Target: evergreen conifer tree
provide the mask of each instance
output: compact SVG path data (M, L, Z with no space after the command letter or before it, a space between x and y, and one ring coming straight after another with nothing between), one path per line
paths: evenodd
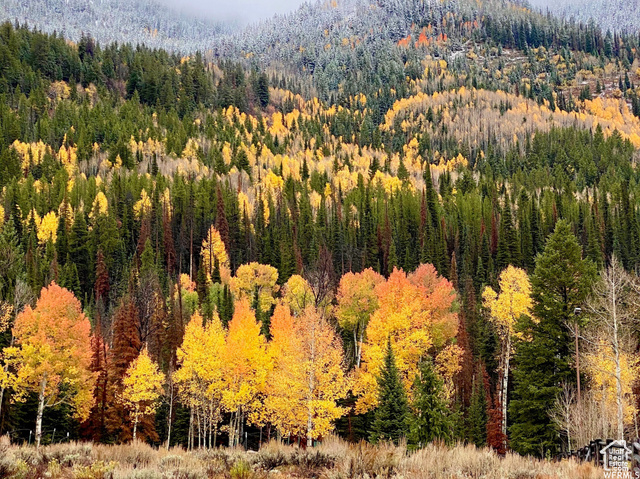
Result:
M575 321L574 309L582 304L590 290L591 285L595 277L595 267L590 261L582 259L582 250L567 221L559 221L548 239L543 253L537 257L535 271L531 279L534 304L533 315L539 322L529 322L527 333L533 340L520 342L516 345L513 397L509 410L512 420L510 431L512 448L522 454L541 455L558 452L558 432L549 415L556 397L561 390L563 382L575 382L576 376L571 366L574 360L574 343L568 326Z
M488 410L489 404L487 398L487 392L485 387L486 372L483 367L478 369L473 381L472 391L469 408L467 414L467 428L466 439L471 443L479 447L485 447L487 443L487 432Z
M442 397L443 384L441 379L437 376L430 358L422 361L419 374L416 376L413 387L415 396L412 405L412 412L409 422L409 439L412 446L421 447L435 440L451 441L452 437L452 422L449 417L447 406Z
M383 367L378 381L379 393L379 401L378 406L374 413L374 418L370 434L370 441L375 442L388 440L398 444L399 440L407 434L409 410L407 398L396 363L390 340L385 354Z

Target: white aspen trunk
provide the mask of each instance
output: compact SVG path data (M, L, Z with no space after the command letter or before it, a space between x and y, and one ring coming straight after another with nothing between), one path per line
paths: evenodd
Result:
M229 432L229 438L228 447L233 447L234 434L234 430L233 429L235 426L234 417L234 413L230 413Z
M308 405L307 432L307 447L312 447L313 443L313 416L312 401L314 393L315 383L314 373L315 359L315 330L312 330L311 351L308 390Z
M624 426L623 403L623 398L621 376L621 369L620 362L619 353L620 352L616 351L616 381L617 395L616 399L617 411L617 422L618 438L624 439Z
M172 420L173 396L173 381L171 381L169 387L170 393L169 402L168 425L167 446L166 448L168 452L170 445L171 436Z
M36 447L39 448L41 443L42 429L42 424L43 414L45 402L45 393L47 382L47 377L46 372L42 379L41 384L39 395L38 410L37 414L36 427Z
M361 363L362 349L364 332L364 328L363 326L360 330L360 332L357 353L357 367L360 368Z
M211 448L212 446L212 433L213 425L212 427L213 419L213 407L212 403L209 404L208 423L209 426L208 431L208 447Z
M356 368L359 368L360 364L359 353L359 342L357 332L357 325L355 329L354 327L353 337L354 341L354 354L355 358Z
M137 434L137 428L138 420L137 415L134 421L133 436L133 442L136 442Z
M201 414L199 408L196 413L197 426L198 432L198 449L202 448L202 433Z
M188 450L192 450L194 446L194 411L193 406L190 411L190 415L189 434L189 439Z
M5 387L3 385L0 389L0 419L2 416L2 411L3 399L5 391ZM8 364L5 364L3 368L5 374L5 376L8 370ZM10 342L10 346L13 346L14 341L13 334L12 334Z
M136 407L134 419L133 437L133 441L135 444L137 437L137 428L139 417L139 407L137 404Z
M506 443L507 427L507 411L508 389L508 385L510 364L511 342L511 338L508 334L504 360L504 365L502 383L501 399L502 413L502 432L504 436L504 440Z

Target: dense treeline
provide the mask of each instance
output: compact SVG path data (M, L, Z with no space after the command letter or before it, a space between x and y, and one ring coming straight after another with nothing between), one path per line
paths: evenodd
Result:
M590 361L608 361L605 349L585 352L587 365L576 377L572 333L573 311L588 299L596 271L619 260L626 271L636 271L640 262L637 154L640 124L623 101L583 98L567 109L547 93L537 97L531 82L494 77L485 87L442 59L427 58L415 76L403 79L404 91L387 91L385 103L358 92L336 106L271 87L267 74L230 63L215 65L196 55L188 59L129 45L98 48L89 37L72 47L61 38L6 25L1 28L0 137L0 288L3 359L0 429L23 438L38 414L45 430L70 431L73 436L115 443L136 437L191 446L213 445L223 434L231 445L276 433L312 443L333 427L350 439L397 440L402 432L415 447L435 439L460 440L533 454L553 453L594 432L575 432L549 415L559 394L582 376L592 404L611 401L610 380L596 376ZM26 368L32 328L47 327L53 337L65 338L52 319L59 313L81 325L86 334L70 343L92 375L86 382L64 369L54 372L64 386L41 394ZM496 304L512 289L529 291L519 310L505 317ZM637 405L625 378L623 429L632 423ZM85 386L75 403L65 398L81 381ZM304 388L300 373L318 380L316 387ZM539 360L554 374L539 376ZM315 354L315 344L325 344L321 361ZM397 47L420 55L420 46ZM545 390L537 397L527 392L538 386ZM203 354L200 343L218 353ZM572 289L569 299L555 293ZM233 350L234 361L221 360Z

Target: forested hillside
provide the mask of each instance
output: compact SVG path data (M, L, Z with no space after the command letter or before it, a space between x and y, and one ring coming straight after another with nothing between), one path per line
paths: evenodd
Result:
M0 370L0 430L18 441L55 442L59 434L111 444L140 440L196 448L223 444L253 447L272 437L312 445L334 431L349 441L402 441L415 450L432 441L461 442L546 457L580 447L596 438L637 436L637 277L640 260L639 171L640 113L637 36L605 35L595 26L568 25L509 2L378 2L368 6L351 1L313 4L260 26L255 40L247 36L189 56L138 46L97 43L86 35L78 42L7 23L0 26ZM611 298L620 316L610 328Z

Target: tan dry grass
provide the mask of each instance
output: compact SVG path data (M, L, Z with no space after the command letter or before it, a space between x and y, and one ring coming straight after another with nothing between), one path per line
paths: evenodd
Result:
M61 444L44 447L37 451L33 447L11 446L6 439L0 439L0 478L24 479L41 478L64 479L269 479L313 478L318 479L507 479L602 479L602 471L589 464L579 464L573 461L549 462L508 454L503 459L489 450L462 445L452 448L434 444L415 452L407 452L406 447L389 444L372 445L368 443L349 444L335 437L328 437L320 446L306 451L293 446L286 446L273 441L264 445L259 452L246 452L239 449L219 449L188 452L180 448L156 449L142 443L125 445L75 444Z

